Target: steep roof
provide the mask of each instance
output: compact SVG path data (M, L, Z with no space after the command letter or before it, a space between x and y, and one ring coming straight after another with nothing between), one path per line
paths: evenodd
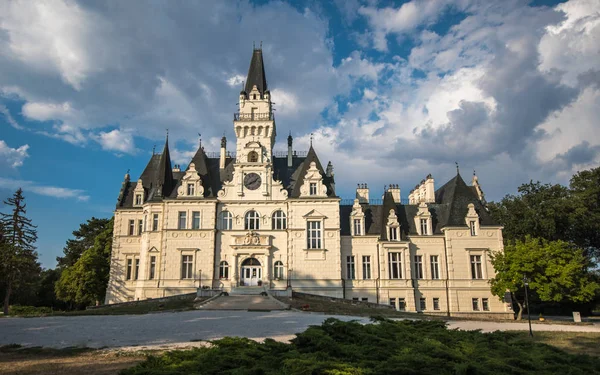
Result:
M245 85L245 93L248 94L252 89L255 84L262 97L267 89L267 84L264 66L262 53L262 49L254 49Z
M496 225L483 204L479 199L474 189L466 184L458 172L457 175L441 187L435 193L436 203L445 205L448 207L445 213L446 217L442 219L446 226L466 226L465 217L468 211L468 204L473 203L479 216L481 225Z
M300 197L300 189L303 184L305 175L310 167L311 162L315 162L317 168L323 177L323 182L327 189L327 196L330 197L335 196L335 193L333 185L333 177L327 176L314 149L311 145L306 157L303 162L294 172L290 177L290 185L291 187L289 196L295 198Z
M167 137L163 151L160 157L160 159L156 174L156 182L157 186L160 190L159 193L163 196L169 196L171 192L175 185L175 181L173 175L168 142L168 135Z

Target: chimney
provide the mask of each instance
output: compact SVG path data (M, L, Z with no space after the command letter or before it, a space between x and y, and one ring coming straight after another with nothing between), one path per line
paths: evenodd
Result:
M431 174L430 174L426 176L425 185L425 202L430 203L434 203L435 201L435 193L434 180Z
M400 190L399 185L395 184L390 184L388 188L388 192L391 193L392 196L395 203L397 204L401 203L401 194Z
M219 163L220 169L224 169L225 168L226 148L226 142L227 144L226 138L224 135L221 139L220 158L220 165Z
M288 150L287 161L287 165L290 169L292 166L292 140L291 131L287 139L288 141Z
M180 165L177 164L176 163L172 169L172 172L180 172Z
M358 186L356 192L356 197L359 201L359 203L369 203L369 189L367 183L362 183L364 184L358 184Z

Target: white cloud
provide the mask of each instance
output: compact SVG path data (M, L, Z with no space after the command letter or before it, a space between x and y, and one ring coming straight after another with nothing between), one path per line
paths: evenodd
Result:
M246 78L246 77L240 74L237 74L232 76L227 79L227 84L231 87L240 87L241 89L241 84L243 83Z
M0 113L4 115L6 120L10 126L11 125L14 128L18 130L24 130L24 127L22 126L15 120L6 106L0 104Z
M78 201L87 202L90 197L85 195L85 191L77 189L72 189L52 186L40 185L32 181L9 179L0 177L0 188L15 190L16 189L21 188L26 192L31 192L35 194L62 199L74 198Z
M102 147L104 150L122 152L120 153L132 154L136 152L136 150L133 137L130 131L126 131L115 129L109 132L101 132L97 134L94 138Z
M0 140L0 163L4 163L12 168L16 168L22 166L25 159L29 157L28 150L30 146L26 144L16 148L12 148L7 145L5 141Z

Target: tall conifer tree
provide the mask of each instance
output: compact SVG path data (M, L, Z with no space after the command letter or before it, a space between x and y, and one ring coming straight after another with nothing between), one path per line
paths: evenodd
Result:
M0 225L2 228L2 240L0 243L0 282L4 284L5 290L3 305L4 314L7 315L8 311L11 293L21 283L36 275L40 270L40 266L37 260L37 255L34 244L37 239L37 235L36 226L33 225L30 219L26 217L26 205L24 201L23 191L19 188L12 197L3 202L12 209L9 213L0 213Z

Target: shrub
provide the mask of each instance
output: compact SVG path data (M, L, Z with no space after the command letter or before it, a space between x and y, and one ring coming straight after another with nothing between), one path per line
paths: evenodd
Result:
M38 316L52 314L53 310L49 307L41 307L27 306L11 305L9 308L9 315L20 316Z
M334 319L328 319L320 326L313 326L298 335L288 344L267 339L263 344L244 338L226 338L212 342L214 346L182 351L171 351L159 356L151 356L145 361L130 369L122 371L123 375L162 374L332 374L340 375L377 374L540 374L552 373L579 374L600 374L600 359L582 355L571 355L549 346L532 342L516 333L506 332L482 333L478 331L448 330L442 321L392 321L378 318L375 324L363 325L357 322L344 322Z

